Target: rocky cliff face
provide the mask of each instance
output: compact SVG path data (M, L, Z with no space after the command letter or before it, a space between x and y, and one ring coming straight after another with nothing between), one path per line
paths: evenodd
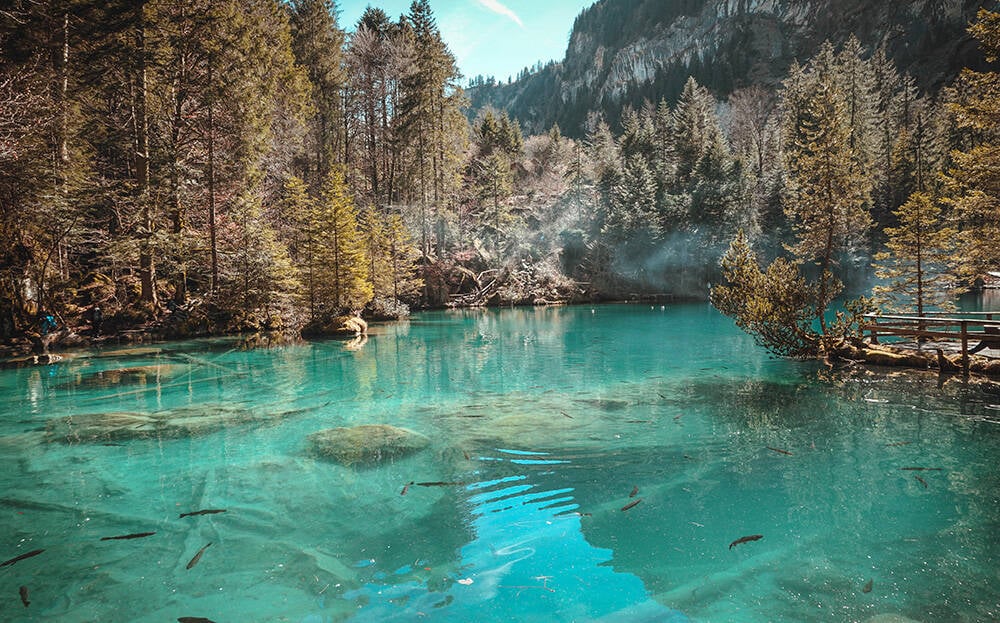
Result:
M567 134L578 135L588 110L600 110L614 123L625 104L638 105L645 99L674 101L689 74L723 98L733 90L753 83L777 86L794 60L807 61L825 39L838 45L854 34L869 51L883 46L899 68L912 74L924 89L935 90L953 78L962 66L982 67L983 59L965 29L980 7L996 3L964 0L921 0L872 2L868 0L601 0L577 17L564 60L510 84L469 89L474 109L487 105L508 110L530 132L540 132L557 122Z

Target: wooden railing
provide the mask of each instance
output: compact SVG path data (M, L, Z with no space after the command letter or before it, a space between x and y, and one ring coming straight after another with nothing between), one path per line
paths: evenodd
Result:
M948 317L940 312L925 312L923 316L898 316L866 314L861 329L867 332L872 343L877 344L879 336L892 336L951 341L955 340L961 343L962 366L963 372L967 375L969 371L969 356L986 348L1000 348L1000 319L995 320L993 316L1000 316L1000 312L982 312L962 313L960 317ZM970 342L978 342L971 349Z

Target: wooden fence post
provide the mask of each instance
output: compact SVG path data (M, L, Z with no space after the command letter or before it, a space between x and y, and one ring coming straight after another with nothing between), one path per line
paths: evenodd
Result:
M968 339L967 327L968 322L964 320L961 323L961 341L962 355L963 375L967 377L969 374L969 368Z

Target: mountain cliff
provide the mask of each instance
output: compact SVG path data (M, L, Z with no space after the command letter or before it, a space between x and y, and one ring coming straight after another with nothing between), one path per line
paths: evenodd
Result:
M981 67L984 60L965 29L980 7L992 8L997 2L975 2L967 0L922 0L871 2L867 0L600 0L577 16L564 60L523 74L511 84L489 82L469 87L473 113L486 105L506 110L530 133L543 132L557 122L566 134L580 135L588 112L601 111L614 124L624 105L640 106L643 101L675 100L689 74L720 97L748 84L778 85L794 60L807 61L826 39L838 45L854 34L869 51L882 46L900 69L913 75L922 89L935 90L954 77L962 66Z

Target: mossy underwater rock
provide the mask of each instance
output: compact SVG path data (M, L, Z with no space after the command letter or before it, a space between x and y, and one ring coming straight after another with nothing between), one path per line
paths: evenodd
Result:
M59 418L50 422L47 428L47 434L51 440L69 444L82 443L124 441L139 439L175 439L207 435L233 426L250 424L273 423L302 410L292 410L277 412L258 412L230 405L193 405L156 412L116 412L81 414Z
M308 438L310 452L315 456L346 465L359 463L370 464L403 457L418 452L429 445L430 441L426 436L411 430L388 425L360 425L352 427L341 427L322 430L312 434Z
M919 623L918 621L896 614L878 614L866 620L865 623Z

